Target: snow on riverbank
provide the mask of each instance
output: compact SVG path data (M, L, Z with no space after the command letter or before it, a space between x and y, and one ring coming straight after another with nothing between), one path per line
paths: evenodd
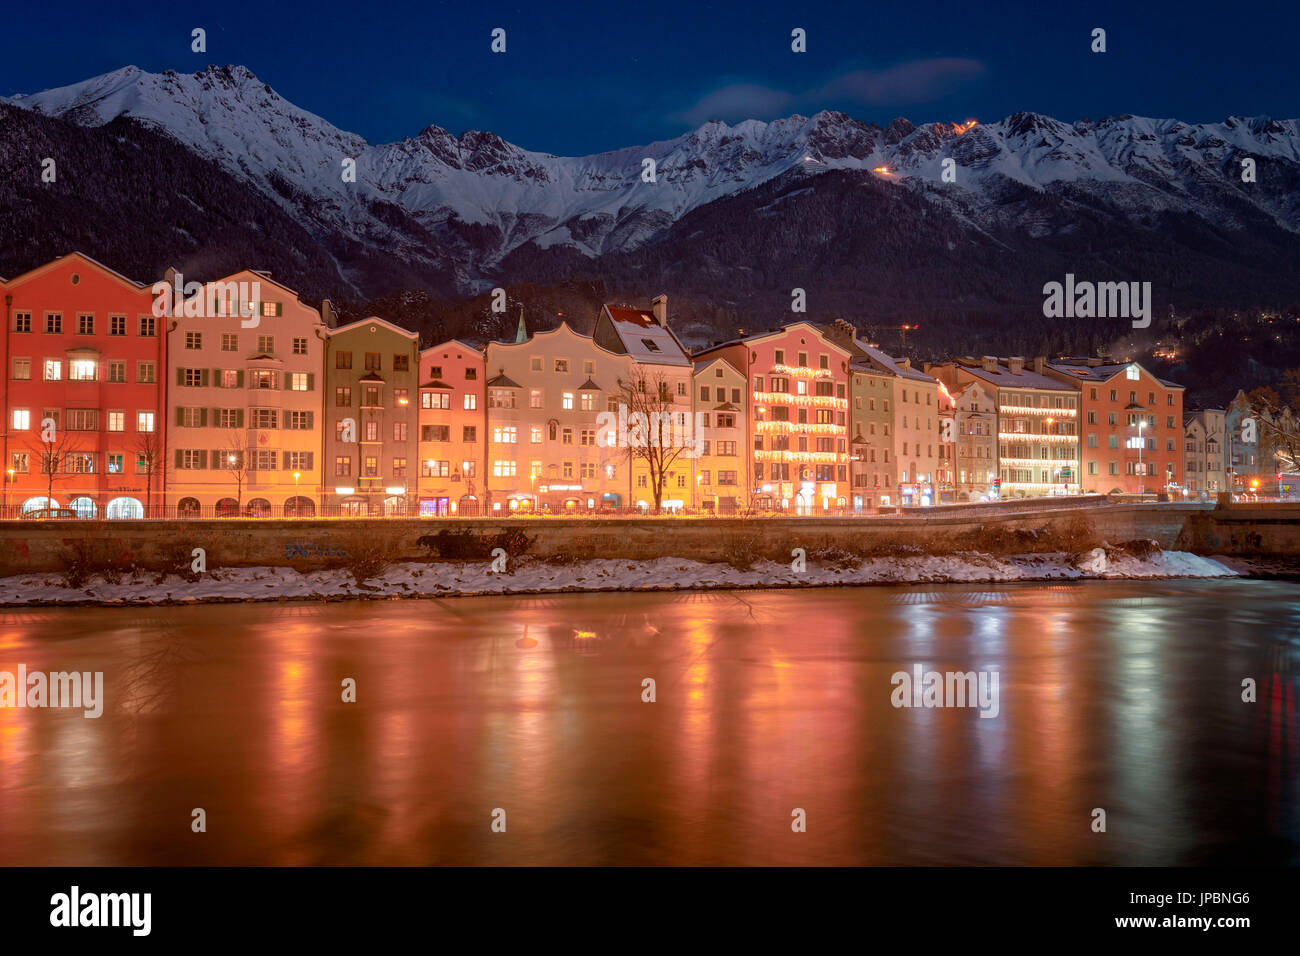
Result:
M0 578L0 606L56 604L148 604L264 600L383 598L575 591L790 587L885 584L1233 576L1239 573L1218 561L1184 552L1156 552L1145 557L1107 555L1101 549L1074 560L1064 554L1036 554L999 557L976 552L865 559L859 566L837 569L809 560L805 571L794 571L790 565L760 560L745 572L729 565L666 557L642 562L606 558L560 564L525 558L506 573L491 573L490 562L401 563L359 586L345 570L297 571L291 568L261 567L216 569L192 583L173 576L157 584L157 572L143 572L113 585L94 575L82 588L69 588L59 574L29 574Z

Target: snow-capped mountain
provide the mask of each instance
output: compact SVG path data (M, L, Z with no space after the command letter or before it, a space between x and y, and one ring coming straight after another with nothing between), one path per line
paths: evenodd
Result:
M1130 228L1155 228L1167 216L1190 217L1223 233L1269 224L1284 233L1300 233L1300 121L1233 117L1214 125L1131 117L1069 123L1021 112L997 122L914 125L902 118L883 128L834 112L733 125L713 121L674 139L589 156L563 157L522 149L489 132L469 131L456 136L434 125L397 143L371 144L286 101L244 67L209 68L197 74L147 73L132 66L65 87L10 98L11 105L92 128L125 116L157 129L271 198L332 250L343 274L360 290L370 284L354 256L358 249L450 275L462 291L497 282L503 263L546 254L591 258L623 254L664 241L689 213L785 176L814 174L851 170L921 197L937 214L951 218L974 236L1067 239L1076 228L1071 211L1110 217ZM1255 160L1256 182L1242 182L1242 159ZM655 182L642 180L647 158L655 162ZM344 177L346 161L355 161L355 183Z

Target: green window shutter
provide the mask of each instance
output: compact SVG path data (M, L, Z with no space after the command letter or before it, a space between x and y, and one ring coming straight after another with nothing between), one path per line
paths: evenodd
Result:
M241 408L236 410L236 426L242 429L245 425L245 410Z
M288 429L291 427L291 411L287 409L281 411L282 418L281 421L281 428Z
M237 387L242 388L244 387L244 370L237 370Z
M176 449L174 453L174 467L178 470L182 469L183 455L183 451L180 449Z
M200 385L203 387L208 387L210 380L210 369L202 369L200 372Z
M285 450L282 454L282 470L288 471L290 468L290 453Z
M178 406L175 411L176 411L176 419L175 423L178 427L182 425L184 408Z
M199 468L207 468L207 450L201 450L198 452L199 462Z
M306 461L305 466L306 470L314 470L314 452L306 452Z
M185 374L185 369L178 367L177 370L177 386L184 386Z
M314 391L314 373L309 372L307 375L307 391Z
M306 411L306 427L309 431L314 428L314 411Z
M282 310L283 308L283 304L279 302L275 302L275 316L279 317L283 314Z
M208 423L208 410L206 407L200 409L200 427L207 427Z

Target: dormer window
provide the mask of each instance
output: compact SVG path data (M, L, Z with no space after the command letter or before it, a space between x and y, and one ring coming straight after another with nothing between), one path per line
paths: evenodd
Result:
M655 352L661 351L657 343L648 338L643 338L641 341L648 351Z

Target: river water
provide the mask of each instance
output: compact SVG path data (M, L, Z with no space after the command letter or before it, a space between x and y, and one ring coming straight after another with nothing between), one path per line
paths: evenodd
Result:
M1290 583L1217 580L612 594L141 609L49 609L0 612L0 670L104 672L104 711L97 720L72 709L0 708L0 864L1295 864L1300 862L1296 705L1300 652L1300 590ZM921 671L997 673L996 708L897 706L893 674ZM1247 677L1257 684L1257 702L1242 702ZM193 832L194 809L203 809L207 832ZM343 700L346 679L355 680L355 703Z

